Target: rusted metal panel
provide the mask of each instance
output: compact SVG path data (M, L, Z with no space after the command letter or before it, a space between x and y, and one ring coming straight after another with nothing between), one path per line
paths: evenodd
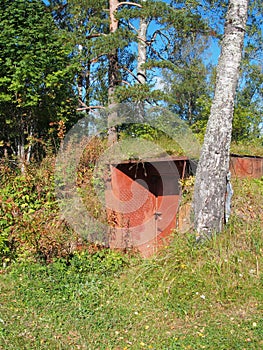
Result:
M231 154L230 161L230 170L232 175L238 177L244 178L245 177L255 178L259 178L263 176L263 157L249 156L244 156L235 154Z
M125 249L136 247L150 239L154 239L155 227L154 213L155 209L155 196L150 192L138 181L132 179L119 169L116 167L112 167L111 172L111 189L108 190L106 194L106 200L108 211L109 224L111 228L110 237L110 247Z
M106 192L106 202L108 210L108 218L110 226L110 247L115 248L127 249L132 248L139 250L142 256L147 257L156 252L161 245L168 239L172 229L176 227L176 218L181 196L179 180L184 175L186 166L187 157L177 157L179 158L159 159L144 162L132 161L111 165L111 179Z

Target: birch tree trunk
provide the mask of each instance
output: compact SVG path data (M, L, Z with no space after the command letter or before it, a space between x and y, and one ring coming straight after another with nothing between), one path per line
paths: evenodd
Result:
M199 239L209 236L222 230L224 222L224 212L227 175L229 170L229 160L231 137L234 102L235 94L237 85L247 18L248 6L249 0L229 0L228 10L226 16L224 34L222 41L221 53L217 69L217 78L213 103L211 109L200 159L197 170L193 205L195 220L195 228Z
M138 32L138 45L137 66L137 78L139 83L142 84L146 84L146 70L144 66L146 62L147 48L146 40L148 25L149 27L149 22L148 20L144 18L140 18L140 22ZM139 101L137 105L138 109L138 118L142 123L144 120L144 101Z
M142 84L146 84L146 70L144 66L143 66L146 62L147 47L146 40L146 36L149 23L148 19L140 18L140 22L138 32L138 46L137 67L137 77L138 81Z

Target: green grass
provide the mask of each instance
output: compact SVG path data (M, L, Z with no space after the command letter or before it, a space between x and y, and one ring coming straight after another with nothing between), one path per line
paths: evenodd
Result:
M59 260L47 266L23 261L1 271L0 278L0 350L23 349L156 349L226 349L263 349L263 276L262 200L263 190L262 180L234 180L235 194L233 205L233 214L231 222L224 232L203 245L196 245L193 235L175 233L173 243L157 256L147 260L134 257L123 256L119 253L103 251L90 254L75 254L69 262Z
M259 156L263 157L263 144L262 139L260 140L256 140L245 142L232 142L231 147L231 153L235 153L241 155L255 156Z

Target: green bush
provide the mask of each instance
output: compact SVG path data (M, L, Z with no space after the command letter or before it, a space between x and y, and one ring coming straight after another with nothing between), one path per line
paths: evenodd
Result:
M68 256L71 252L73 242L77 240L76 236L60 218L54 191L53 170L54 159L45 159L40 166L33 165L28 168L25 174L18 174L13 171L9 171L9 181L6 177L5 172L1 178L2 185L0 191L0 262L8 261L18 257L34 257L32 258L48 261L55 257ZM7 167L1 170L8 171Z

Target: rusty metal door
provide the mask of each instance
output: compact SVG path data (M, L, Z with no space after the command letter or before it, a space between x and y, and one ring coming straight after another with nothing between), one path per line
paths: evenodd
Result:
M156 233L156 222L154 213L156 212L156 196L148 190L143 179L133 179L116 167L112 167L111 172L111 183L106 192L106 200L108 212L109 223L111 227L110 242L110 246L113 247L125 249L130 248L136 248L146 243L155 239Z
M163 240L170 234L171 230L175 228L176 224L176 218L180 201L181 196L179 182L180 176L177 171L170 167L168 161L166 164L162 164L162 168L158 169L160 173L160 177L159 182L157 186L158 189L156 195L156 214L157 212L156 229L157 245L161 245Z
M179 205L180 197L179 180L181 175L178 171L174 163L166 161L144 164L120 164L116 166L111 166L111 180L107 188L106 195L107 208L110 227L110 247L121 248L134 248L139 250L144 257L149 256L156 252L159 246L163 244L163 240L168 237L171 231L176 226L176 217Z

